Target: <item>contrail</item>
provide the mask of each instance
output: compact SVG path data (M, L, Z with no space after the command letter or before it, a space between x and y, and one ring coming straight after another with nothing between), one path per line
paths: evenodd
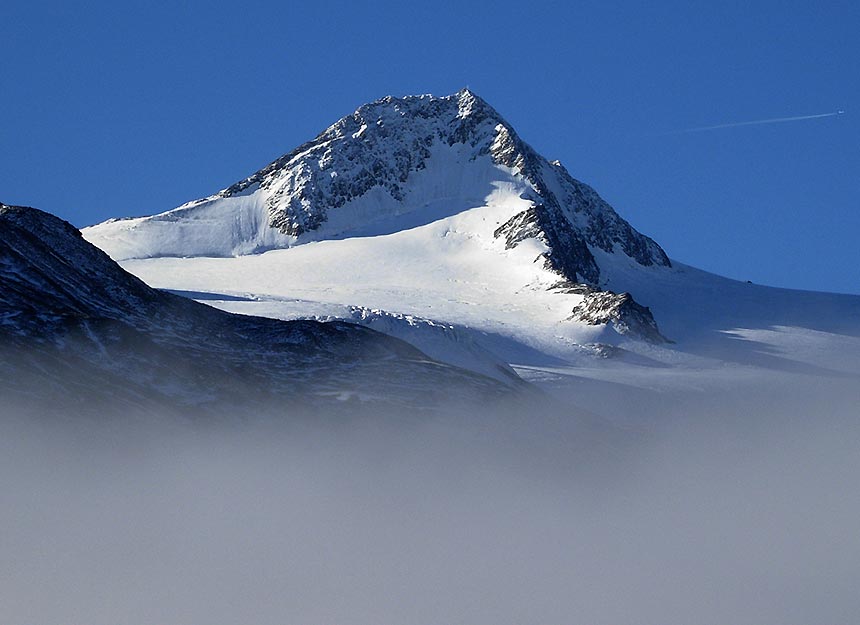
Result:
M837 116L843 114L844 110L839 110L834 112L820 114L788 117L776 118L739 122L735 122L709 126L691 128L681 130L671 131L665 134L676 134L706 131L744 126L770 124L822 118Z

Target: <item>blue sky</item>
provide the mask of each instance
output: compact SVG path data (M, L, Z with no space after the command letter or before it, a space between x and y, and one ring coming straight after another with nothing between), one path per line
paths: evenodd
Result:
M41 207L82 226L116 216L152 214L224 188L305 141L364 102L389 94L451 93L466 85L492 104L542 155L560 159L574 176L594 186L634 226L657 240L674 259L728 276L776 286L860 293L860 8L856 2L629 2L529 3L500 1L491 3L281 2L206 3L6 2L0 10L4 30L0 48L0 201ZM672 133L686 128L769 118L831 112L846 109L839 117L690 133Z

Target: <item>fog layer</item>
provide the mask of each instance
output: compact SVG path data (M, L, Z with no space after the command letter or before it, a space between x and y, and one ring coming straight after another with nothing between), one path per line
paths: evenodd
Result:
M243 420L218 426L134 420L127 415L105 415L103 422L70 418L64 423L23 420L6 411L0 434L0 622L18 625L103 624L476 624L820 624L847 623L860 614L856 583L860 577L859 500L860 434L850 402L839 402L830 388L801 407L776 395L754 401L755 415L715 397L688 403L686 418L659 419L656 406L643 417L653 425L637 428L585 424L572 414L451 416L421 420L359 416L347 422Z

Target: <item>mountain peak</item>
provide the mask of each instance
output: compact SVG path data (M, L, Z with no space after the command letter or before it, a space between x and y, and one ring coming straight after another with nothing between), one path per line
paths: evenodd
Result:
M460 108L461 116L466 116L471 114L477 110L485 111L489 109L494 111L487 102L467 87L465 87L451 97L456 97Z
M84 234L117 258L160 256L232 256L294 246L314 240L389 233L483 205L503 192L506 206L518 208L502 214L490 236L508 250L534 238L547 248L539 258L565 281L600 285L602 271L594 252L625 256L641 266L670 266L668 257L654 241L637 232L589 187L569 176L565 168L550 163L519 138L512 126L492 107L467 87L449 96L388 96L364 105L327 128L322 133L248 177L215 194L154 217L100 224Z
M321 136L343 127L350 119L357 123L373 123L380 126L391 125L397 120L434 120L442 125L457 124L457 120L475 117L507 125L506 121L485 101L467 87L455 93L445 96L434 96L430 94L408 95L400 97L389 95L361 106L350 116L343 118L328 128Z

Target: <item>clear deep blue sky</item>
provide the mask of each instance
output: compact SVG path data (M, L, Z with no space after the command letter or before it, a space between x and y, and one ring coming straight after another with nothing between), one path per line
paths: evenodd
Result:
M222 189L308 139L361 104L388 94L449 94L467 85L492 104L540 154L561 160L574 176L592 185L634 226L657 240L673 258L723 275L776 286L860 293L860 9L857 2L493 2L366 2L118 3L95 0L89 3L3 2L0 13L0 201L44 208L81 227L114 216L152 214ZM847 111L839 117L693 133L662 134L698 126L837 111Z

